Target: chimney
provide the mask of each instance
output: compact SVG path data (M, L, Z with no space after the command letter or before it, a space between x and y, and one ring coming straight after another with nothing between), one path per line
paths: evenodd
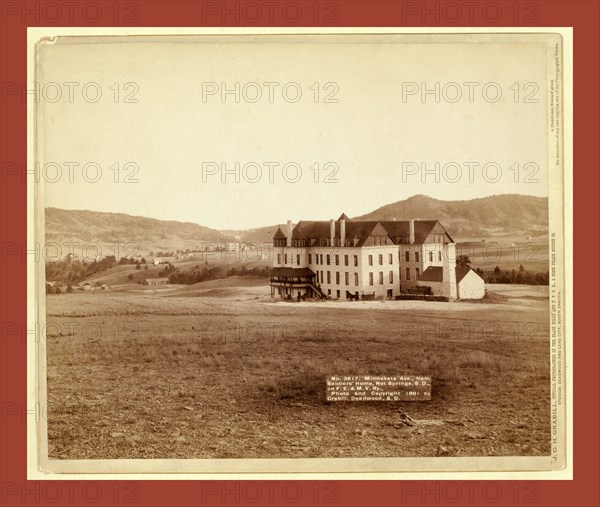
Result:
M292 221L290 220L287 221L286 239L286 243L287 247L290 247L292 244Z
M330 221L330 246L334 246L335 232L335 222L332 218Z
M455 243L450 243L444 246L442 274L442 291L443 295L448 297L451 299L457 299L458 295L457 293L456 270L456 252Z
M345 231L345 219L341 219L340 222L340 246L344 247L345 245L346 232Z
M414 221L414 219L410 219L412 220L409 220L409 242L410 244L414 244L415 240Z

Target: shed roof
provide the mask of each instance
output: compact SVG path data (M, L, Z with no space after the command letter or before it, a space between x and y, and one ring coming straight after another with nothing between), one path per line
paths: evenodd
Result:
M311 269L307 268L296 268L278 267L272 269L272 275L282 277L308 277L316 275Z
M443 268L440 266L429 266L420 276L417 281L439 282L443 282ZM456 282L459 283L471 270L478 274L468 266L458 266L455 268L456 278Z

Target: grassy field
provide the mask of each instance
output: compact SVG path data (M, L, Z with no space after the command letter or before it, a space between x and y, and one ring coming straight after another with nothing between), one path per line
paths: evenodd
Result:
M229 458L549 455L550 447L548 287L494 285L488 288L495 293L482 302L427 303L414 301L359 302L272 302L264 280L236 278L187 286L146 287L131 285L104 291L48 296L48 417L50 456L54 458ZM432 401L423 402L326 402L325 377L348 374L407 374L432 375ZM405 424L404 412L417 422L412 427Z

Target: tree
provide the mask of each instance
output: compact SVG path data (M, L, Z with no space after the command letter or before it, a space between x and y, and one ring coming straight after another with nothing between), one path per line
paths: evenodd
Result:
M145 270L148 270L148 266L147 263L144 267Z
M501 272L501 271L499 267L500 266L496 266L494 269L494 273L497 277Z
M140 264L137 264L135 269L138 270L142 269L141 268Z
M134 277L133 274L129 274L128 277L129 280L133 280Z
M68 293L72 293L73 291L73 289L71 285L68 285L66 291Z
M522 273L526 270L525 269L523 265L521 264L519 268L519 272Z
M459 267L470 267L471 261L468 255L458 255L456 259L456 265Z
M57 286L55 289L55 294L61 294L62 292L60 288L60 287Z

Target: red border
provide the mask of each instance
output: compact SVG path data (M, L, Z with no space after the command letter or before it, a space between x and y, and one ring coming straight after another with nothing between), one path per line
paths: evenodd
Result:
M2 251L0 284L2 333L1 352L1 382L2 418L0 424L1 448L1 505L118 505L132 503L139 505L324 505L330 502L339 505L519 505L529 503L547 506L600 506L599 477L598 401L600 397L598 371L599 343L598 310L598 239L599 137L599 34L600 4L596 1L475 1L471 17L468 13L468 2L357 0L319 1L319 9L323 15L333 12L332 4L337 5L337 12L325 23L324 16L316 24L311 9L315 0L295 0L304 13L296 23L292 22L293 10L284 19L281 8L274 8L272 20L267 17L255 23L229 15L223 24L217 15L208 15L213 7L220 9L222 1L202 2L194 0L80 1L2 1L1 6L1 79L3 88L1 130L2 176L0 210ZM273 497L266 493L256 502L248 502L253 496L252 485L238 482L238 496L235 484L220 482L173 481L103 482L26 482L26 426L24 421L26 393L26 252L26 184L12 164L26 160L26 103L8 92L12 83L26 83L26 26L433 26L574 26L574 32L575 203L574 312L575 353L574 388L575 414L574 433L574 481L499 481L492 484L481 481L469 485L463 481L399 482L338 481L335 496L329 497L333 482L319 484L315 491L315 482L296 482L301 488L301 499L292 503L297 491L292 484L284 491L285 481L270 485L260 484L264 491L273 491ZM441 15L428 14L423 25L420 17L423 8L435 11L437 3ZM464 9L462 17L456 20L449 4L457 4ZM503 14L494 22L494 5L500 6ZM102 12L99 21L94 21L94 2ZM52 22L56 14L51 3L62 8L62 15ZM120 15L118 23L114 21L115 4ZM102 496L96 503L91 502L99 490ZM499 490L502 494L497 502L492 501ZM279 7L290 1L275 0ZM462 491L458 501L452 502L457 492ZM514 18L516 5L519 13L518 23ZM201 15L204 7L206 15L204 23ZM15 324L23 332L15 334ZM227 492L224 503L220 494ZM229 7L238 2L225 2Z

